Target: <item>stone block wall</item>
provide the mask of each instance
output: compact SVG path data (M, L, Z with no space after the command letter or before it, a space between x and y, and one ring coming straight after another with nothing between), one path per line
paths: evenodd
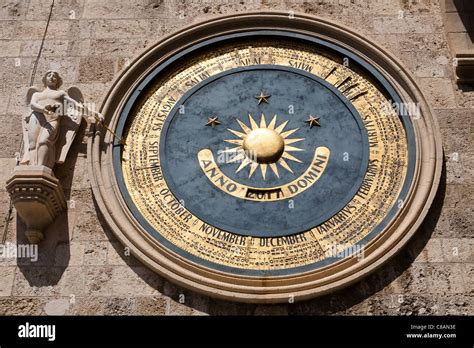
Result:
M474 92L472 87L456 84L443 18L443 11L438 0L307 0L248 0L234 1L202 0L56 0L34 81L36 85L41 85L41 76L48 68L59 69L63 76L65 88L75 84L84 92L86 101L100 105L114 78L140 52L163 36L192 23L217 15L256 10L283 10L317 15L345 24L384 46L408 67L428 98L440 124L445 155L442 179L438 194L425 222L406 248L377 272L360 282L333 294L306 302L277 305L248 305L215 300L178 287L155 274L126 253L102 220L91 193L86 164L88 134L85 125L81 128L66 163L56 168L66 193L70 209L48 229L49 236L40 246L38 262L21 259L0 259L0 315L55 314L161 315L244 314L338 314L351 315L382 314L419 315L474 314L474 226ZM51 0L0 0L0 180L4 183L11 174L21 142L21 119L25 110L24 101L49 14ZM0 184L1 233L6 232L5 242L24 243L24 227L14 211L5 230L5 219L9 206L9 196Z

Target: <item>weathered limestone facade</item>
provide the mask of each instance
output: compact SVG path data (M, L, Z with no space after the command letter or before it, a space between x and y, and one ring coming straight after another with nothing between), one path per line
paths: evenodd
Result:
M140 52L161 37L189 24L217 15L256 10L280 10L306 13L329 18L365 34L367 38L381 44L406 65L430 102L440 125L445 156L442 179L436 199L422 227L405 249L381 269L361 282L331 295L305 302L282 305L251 305L231 303L208 298L178 287L155 274L126 253L102 220L92 196L86 164L88 131L85 123L80 129L66 162L55 168L68 200L68 211L48 229L47 238L40 246L38 262L21 259L0 259L0 315L25 314L189 315L202 314L344 314L349 315L384 314L417 315L474 314L474 91L473 86L456 84L453 49L448 40L446 21L444 0L326 0L310 1L294 0L206 1L162 0L56 0L35 77L35 84L40 86L42 74L49 69L61 70L65 86L76 85L82 90L86 101L100 106L115 76ZM24 101L47 22L51 0L0 0L0 181L5 182L11 175L22 137L21 120L25 111ZM6 230L5 243L25 244L24 226L13 211ZM9 207L9 197L3 183L0 187L1 234Z

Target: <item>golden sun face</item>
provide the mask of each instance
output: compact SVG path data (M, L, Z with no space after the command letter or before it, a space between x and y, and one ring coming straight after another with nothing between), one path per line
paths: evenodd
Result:
M235 154L227 163L241 162L239 167L236 169L236 173L250 165L249 178L254 174L255 170L259 167L263 177L265 180L268 165L275 175L279 178L278 164L289 172L294 173L286 161L287 160L302 163L299 159L290 154L289 152L304 151L303 149L290 145L305 139L303 138L287 138L299 128L283 131L289 121L285 121L276 127L277 115L274 116L268 126L263 112L261 116L260 124L257 124L253 117L249 114L250 127L238 119L237 120L243 132L231 129L227 129L240 139L227 139L224 141L239 146L224 151Z

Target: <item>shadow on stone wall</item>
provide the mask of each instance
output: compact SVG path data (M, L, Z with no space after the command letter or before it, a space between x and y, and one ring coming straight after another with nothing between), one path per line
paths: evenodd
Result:
M123 249L119 243L113 243L114 247L125 263L131 267L138 276L162 294L171 298L174 304L168 314L193 314L197 311L207 313L211 315L330 315L334 314L343 315L363 315L383 312L383 308L374 308L369 312L367 308L377 306L376 302L367 307L357 309L357 305L385 288L404 273L422 251L432 234L440 216L446 192L446 171L444 161L439 188L433 203L423 223L417 232L400 253L368 277L348 287L327 295L314 299L291 304L261 305L238 303L213 299L175 285L156 274L154 278L136 272L139 261L132 257L123 257ZM110 240L115 242L116 238L108 228L104 219L100 214L99 209L94 199L94 204L99 216L99 220L106 234ZM148 310L145 314L161 314ZM401 282L400 287L408 285ZM184 304L179 304L184 297ZM183 310L185 306L191 310ZM137 314L142 314L139 310Z
M454 6L455 6L469 38L472 44L474 41L474 21L471 20L474 14L474 5L471 1L453 0Z
M33 261L28 259L18 258L18 266L30 287L45 287L57 285L69 263L70 258L69 237L69 222L68 209L55 219L55 220L44 232L44 240L39 244L38 251L38 261ZM74 170L78 156L81 153L85 155L87 150L86 144L84 144L80 141L84 135L86 123L82 122L75 139L70 149L66 160L63 164L55 166L54 171L56 176L60 181L64 191L66 201L69 203L71 192L71 187L74 174ZM24 244L28 244L25 235L26 225L17 217L17 245Z

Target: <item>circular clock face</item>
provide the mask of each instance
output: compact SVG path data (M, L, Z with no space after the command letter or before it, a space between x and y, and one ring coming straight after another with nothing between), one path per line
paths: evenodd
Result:
M105 112L113 115L108 124L121 140L102 134L90 164L101 175L92 179L95 194L105 217L114 232L147 265L180 284L211 295L243 301L285 302L288 296L304 298L324 293L354 281L377 267L405 243L425 213L437 184L439 152L428 112L423 103L415 103L416 109L410 109L414 87L407 83L405 89L373 60L379 56L391 68L392 61L370 46L366 51L372 59L342 42L365 44L341 29L328 28L316 19L309 22L304 18L290 20L278 14L257 15L272 30L254 29L246 16L203 24L166 40L137 61L112 90ZM331 40L330 35L309 34L313 30L332 30L342 41ZM305 31L293 29L300 21L305 22Z
M167 244L174 252L208 267L233 273L265 276L297 273L303 270L316 269L341 260L339 255L349 251L360 251L398 211L413 173L409 160L410 121L399 116L391 104L391 97L381 82L369 74L363 61L350 59L342 49L329 49L326 43L284 33L253 32L217 40L175 61L147 83L128 114L124 132L126 146L122 148L119 174L123 174L124 192L128 203L137 210L137 216L152 236Z

